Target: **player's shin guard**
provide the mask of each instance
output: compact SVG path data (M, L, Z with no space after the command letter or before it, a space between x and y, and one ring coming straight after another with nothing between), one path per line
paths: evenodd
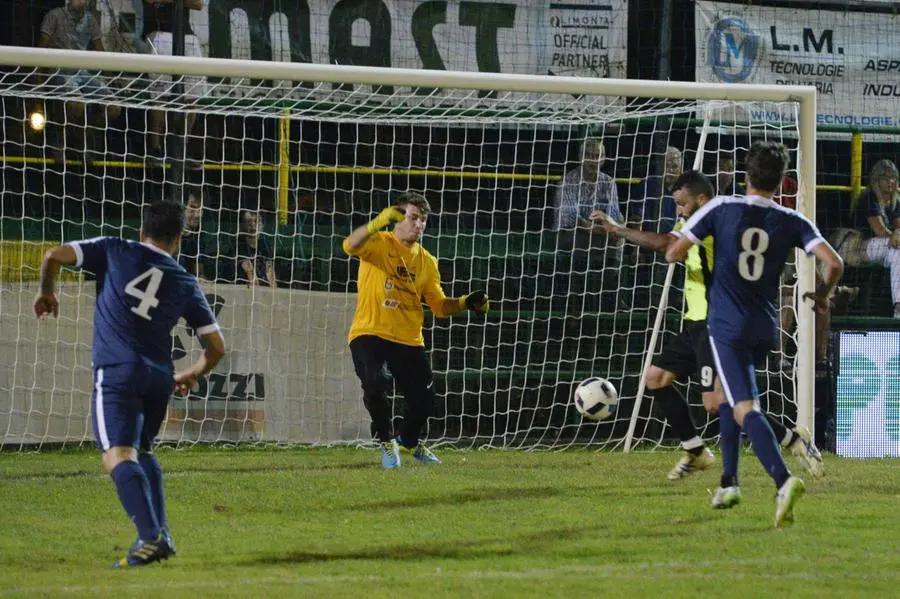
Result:
M772 430L763 414L756 411L750 411L744 418L743 427L749 437L755 453L765 469L773 479L778 489L791 477L783 458L780 447Z
M149 487L151 499L159 526L165 529L167 525L163 478L163 474L159 462L154 454L141 452L139 456L139 463L144 472L149 483Z
M722 403L719 407L718 413L720 422L720 445L722 456L723 470L720 487L726 488L739 486L737 472L740 448L740 428L734 418L733 409L728 403Z
M140 539L149 540L157 539L160 534L160 528L150 496L150 486L146 476L140 465L133 461L127 460L118 464L112 471L111 476L116 486L121 503L128 515L135 524Z
M669 424L682 443L690 441L699 435L690 414L689 406L680 392L672 385L651 391L653 395L659 404Z

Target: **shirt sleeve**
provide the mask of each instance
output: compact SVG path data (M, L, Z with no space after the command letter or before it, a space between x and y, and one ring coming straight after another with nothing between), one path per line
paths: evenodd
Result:
M58 11L55 9L48 12L44 17L41 24L40 31L42 34L46 34L49 38L53 39L53 34L56 27Z
M797 231L799 240L799 245L803 248L807 255L811 254L813 248L817 245L825 241L815 224L811 222L808 218L799 213L795 213L795 227Z
M716 214L716 208L722 204L717 200L712 200L693 214L680 230L680 234L688 238L695 244L699 244L706 237L714 234L714 226Z
M877 196L873 193L867 193L866 203L865 210L866 217L881 217L882 215L881 207L878 201Z
M385 236L391 234L388 232L379 232L371 236L359 247L352 251L346 238L342 245L345 252L349 255L359 257L360 259L373 264L380 265L388 250L388 246Z
M197 336L201 337L220 330L219 325L211 308L196 279L191 279L192 287L190 299L183 315L189 327L195 330Z
M91 39L91 43L95 42L102 39L102 32L100 23L99 19L92 16L91 18L92 24Z
M621 224L625 222L619 203L617 186L614 180L610 179L610 186L608 210L608 216L612 217L617 222Z
M75 251L76 257L75 267L94 273L102 272L106 269L107 261L107 251L112 238L106 237L97 237L93 238L69 243L70 247Z
M438 313L439 308L443 300L446 299L446 295L441 285L441 277L438 266L437 260L429 254L427 257L430 271L428 279L423 291L423 296L426 302L433 312Z
M568 176L564 176L556 190L555 201L555 225L557 229L571 229L577 224L578 210L577 202L572 202L569 197L570 194Z

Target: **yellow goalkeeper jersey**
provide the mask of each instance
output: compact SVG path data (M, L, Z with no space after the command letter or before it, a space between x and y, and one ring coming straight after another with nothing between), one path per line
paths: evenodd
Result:
M707 319L708 305L707 294L713 271L713 249L714 241L712 236L708 236L698 245L693 245L690 249L685 260L686 273L684 290L684 294L687 307L684 318L691 321L702 321ZM673 229L679 236L681 228L685 225L685 220L679 220Z
M373 235L360 247L351 251L345 238L343 249L347 254L359 257L361 261L357 280L358 294L356 310L348 336L348 343L359 336L372 335L401 344L413 346L425 346L422 331L424 316L422 301L423 297L434 312L439 312L440 306L446 296L441 286L440 275L436 259L418 243L407 249L391 232L380 232Z

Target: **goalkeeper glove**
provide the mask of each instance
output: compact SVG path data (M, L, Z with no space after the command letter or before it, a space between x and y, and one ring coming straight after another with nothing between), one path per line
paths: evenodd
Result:
M467 309L484 314L486 314L489 310L489 298L485 291L479 290L458 298L460 309Z
M389 206L381 211L374 219L367 224L367 229L370 234L374 234L392 223L404 220L405 214L402 209L395 206Z

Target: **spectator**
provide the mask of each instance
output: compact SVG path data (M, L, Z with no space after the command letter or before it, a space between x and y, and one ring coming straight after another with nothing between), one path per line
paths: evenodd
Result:
M734 158L731 152L720 152L718 156L716 176L716 192L718 196L727 195L740 195L744 193L744 189L735 179L735 169Z
M266 239L260 235L259 230L258 215L252 212L244 211L241 218L241 224L237 248L238 270L237 274L238 282L252 287L262 283L273 288L277 287L273 264L272 254Z
M85 0L67 0L65 5L51 10L45 15L41 25L38 47L69 50L87 50L104 51L99 16L85 7ZM80 160L99 159L97 152L104 150L97 141L98 134L104 134L108 123L118 117L121 111L120 106L110 105L93 118L93 127L88 127L87 108L85 102L67 101L65 105L65 124L62 138L55 145L58 149L57 159L64 160L66 150L77 153L72 157ZM60 88L62 92L95 98L107 98L113 94L98 73L85 70L60 69L56 74L51 76L49 83ZM89 135L84 135L87 128Z
M173 13L175 8L173 0L143 0L141 7L141 22L145 40L153 54L169 56L173 54ZM202 57L202 48L199 40L194 34L190 24L190 10L199 11L203 9L203 0L184 0L184 55L191 57ZM163 145L167 111L150 111L150 158L163 161L165 154ZM204 79L197 77L184 77L184 92L187 96L202 94L205 89ZM185 135L189 135L196 120L197 113L189 110L185 115ZM158 79L160 93L171 93L169 77ZM183 155L175 158L182 159Z
M204 249L200 233L202 212L202 205L199 193L192 191L188 191L185 213L185 228L182 238L179 255L179 263L189 272L199 278L204 278L204 266L203 261Z
M897 196L898 182L898 169L891 160L880 160L872 168L869 179L869 186L860 196L852 216L852 229L838 229L834 235L835 246L849 266L865 262L882 264L890 270L891 294L894 307L893 314L894 318L900 318L900 203Z
M620 224L624 224L624 219L619 205L617 188L614 179L600 170L605 161L605 149L601 139L586 139L583 146L581 165L565 173L557 190L555 198L555 227L557 231L558 257L557 271L566 277L569 302L578 302L577 305L568 305L565 310L578 314L595 308L584 303L587 278L603 281L599 309L613 312L616 308L616 298L623 240L609 238L600 225L595 225L590 219L590 214L601 211Z
M681 150L671 146L666 149L664 160L664 172L662 176L656 175L649 175L644 183L643 195L642 230L664 233L671 231L674 226L676 218L676 206L673 196L672 186L683 171L683 156Z
M583 146L582 162L580 166L565 173L555 195L555 227L559 233L562 246L586 248L597 244L591 240L602 238L605 242L605 232L599 227L595 227L589 219L591 212L602 211L620 224L624 223L618 200L618 193L614 178L600 171L605 161L605 147L600 139L587 139Z

